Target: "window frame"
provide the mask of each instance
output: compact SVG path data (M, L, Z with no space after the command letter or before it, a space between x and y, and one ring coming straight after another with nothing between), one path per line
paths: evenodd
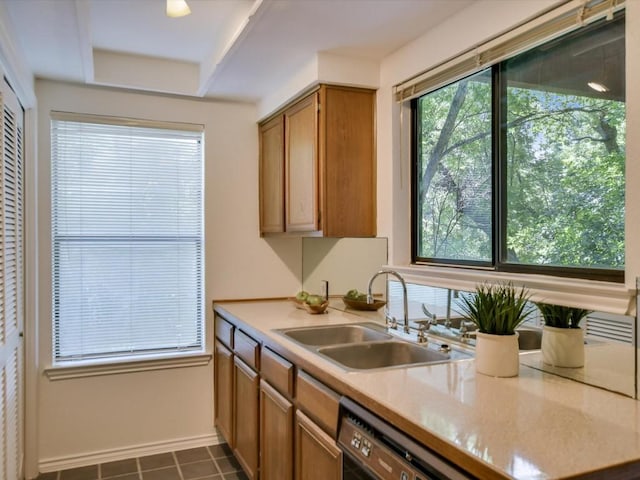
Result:
M506 262L507 254L507 156L505 155L507 142L507 129L502 127L507 115L507 102L502 100L507 96L506 65L508 57L491 66L492 90L491 108L492 176L492 216L493 236L491 248L493 261L489 262L422 257L418 256L419 236L418 228L419 196L418 176L419 154L418 141L420 119L418 105L419 99L449 85L456 83L477 73L471 72L463 77L454 79L450 82L433 90L427 91L410 100L410 127L411 197L410 201L411 213L411 265L426 265L490 271L502 273L539 275L621 283L625 283L625 268L617 269L519 264Z

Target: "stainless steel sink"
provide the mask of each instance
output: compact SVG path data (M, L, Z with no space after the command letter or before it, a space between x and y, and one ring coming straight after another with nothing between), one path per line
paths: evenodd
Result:
M450 354L405 342L392 340L381 342L373 342L318 348L319 353L349 369L364 370L401 366L427 364L445 362L451 359Z
M293 328L279 331L291 339L301 344L309 346L322 346L359 343L391 339L392 335L376 329L379 328L376 324L370 324L365 323L361 324L334 325L324 326Z
M381 325L369 321L355 324L345 324L281 329L275 331L311 351L324 357L348 370L365 370L424 365L462 359L471 358L472 354L457 348L452 349L431 340L428 344L420 345L401 339L385 331Z

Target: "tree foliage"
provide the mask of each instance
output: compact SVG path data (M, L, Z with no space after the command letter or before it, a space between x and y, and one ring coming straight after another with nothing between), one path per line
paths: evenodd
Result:
M506 117L502 124L504 178L504 193L506 197L506 230L508 261L521 264L618 268L624 268L625 102L577 93L568 93L523 86L508 86L506 97ZM419 118L418 134L419 236L419 256L428 258L491 261L492 247L492 137L490 72L487 70L422 97L418 100Z

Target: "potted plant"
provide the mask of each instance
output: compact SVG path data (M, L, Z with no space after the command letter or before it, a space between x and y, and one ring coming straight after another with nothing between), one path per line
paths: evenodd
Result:
M576 368L584 366L584 331L580 326L580 321L592 311L583 309L543 303L536 304L542 315L544 320L541 348L544 363L554 366Z
M524 287L518 289L510 283L506 284L489 285L485 284L477 286L474 294L462 296L459 307L463 316L475 324L477 328L476 337L475 362L477 371L484 374L499 377L508 377L517 376L519 372L519 353L517 327L524 322L534 309L528 302L529 295Z

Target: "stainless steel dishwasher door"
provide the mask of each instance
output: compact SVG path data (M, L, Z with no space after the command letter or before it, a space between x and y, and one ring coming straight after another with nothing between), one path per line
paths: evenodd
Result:
M397 429L348 398L342 397L340 401L340 419L338 443L343 453L343 480L349 480L453 480L474 478L434 452L427 449Z

